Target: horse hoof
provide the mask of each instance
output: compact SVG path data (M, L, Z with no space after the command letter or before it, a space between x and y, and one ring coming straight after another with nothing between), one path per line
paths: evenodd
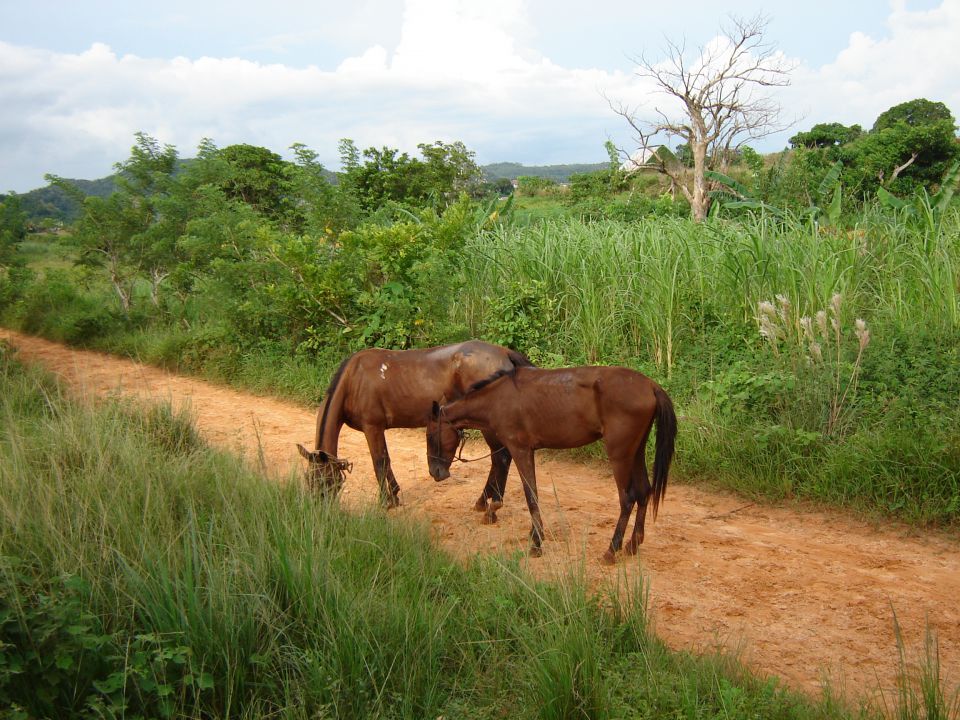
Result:
M532 546L529 551L529 557L542 557L543 553L542 548L537 546Z
M639 547L643 540L641 540L637 542L630 541L624 546L624 550L627 555L636 555L639 550Z
M616 561L615 555L611 550L607 550L601 558L601 564L609 566L615 565Z
M478 499L473 507L474 510L478 512L486 512L487 508L487 501L485 497L480 497L482 498Z
M489 525L497 523L497 517L495 513L491 511L485 513L482 520L482 524Z
M388 499L387 504L387 510L395 509L401 506L401 502L399 498L395 496Z

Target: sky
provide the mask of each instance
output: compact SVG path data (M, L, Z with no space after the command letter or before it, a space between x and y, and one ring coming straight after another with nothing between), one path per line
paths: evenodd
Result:
M787 129L752 144L763 153L782 149L792 134L820 122L858 123L868 129L882 111L919 96L943 103L960 116L960 0L726 0L722 4L709 0L358 0L336 3L325 0L166 0L160 4L131 0L0 0L0 192L23 192L45 185L44 173L92 180L111 174L114 164L128 158L138 130L177 148L180 157L192 157L205 137L221 148L240 142L266 147L291 160L293 143L305 143L329 169L339 169L338 140L350 137L359 148L388 146L416 155L418 143L463 141L480 165L508 161L530 165L605 162L607 139L628 152L635 144L628 123L611 109L611 102L631 107L641 120L668 106L666 98L636 73L638 59L663 61L669 41L693 51L709 45L731 18L767 17L765 40L791 64L790 85L775 91Z

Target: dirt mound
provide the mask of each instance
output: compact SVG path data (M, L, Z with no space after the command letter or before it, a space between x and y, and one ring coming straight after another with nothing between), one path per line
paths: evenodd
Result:
M542 453L537 464L546 534L543 558L526 561L534 572L545 577L565 572L573 563L584 562L588 578L594 583L641 571L649 580L651 612L656 631L673 647L695 651L719 648L742 649L745 661L758 672L777 675L796 688L816 692L825 676L852 694L894 693L898 657L894 631L894 612L908 644L908 657L918 657L928 623L939 639L941 672L949 688L960 682L960 544L955 539L888 525L874 526L839 514L749 503L743 499L682 485L673 477L657 522L650 522L638 559L624 559L613 569L598 561L609 542L617 513L615 486L605 463L578 464L558 455ZM213 443L242 452L280 478L301 464L294 443L312 446L314 410L236 391L101 354L75 350L1 329L0 336L19 348L21 360L40 363L63 376L81 393L93 396L120 394L189 404L203 433ZM483 525L471 508L486 478L487 461L454 466L452 479L437 484L428 476L422 431L388 430L388 442L404 505L397 513L427 518L438 541L455 554L525 550L530 523L517 474L512 471L497 525ZM343 492L347 503L366 503L376 499L376 484L363 436L345 428L339 452L356 463ZM465 457L482 456L487 446L468 444Z

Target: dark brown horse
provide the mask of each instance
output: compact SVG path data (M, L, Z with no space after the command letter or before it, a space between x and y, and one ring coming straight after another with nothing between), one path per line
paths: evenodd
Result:
M552 370L523 367L477 383L460 399L443 405L434 402L428 434L445 460L453 457L457 442L443 427L476 428L495 435L511 454L520 473L532 521L530 554L540 556L543 531L537 492L534 451L540 448L576 448L602 438L619 492L620 513L611 543L603 558L606 563L614 562L616 552L620 550L632 509L637 505L637 518L625 551L632 555L643 541L645 517L651 493L654 519L665 492L678 424L671 400L661 387L642 374L627 368L591 366ZM649 481L645 459L647 439L656 420L657 426L652 487Z
M315 488L336 494L343 484L343 471L350 463L337 457L339 435L344 424L364 433L383 497L390 508L399 504L399 487L392 470L384 433L386 428L414 428L427 426L432 402L439 398L452 400L460 397L475 383L531 364L525 356L507 348L479 341L467 341L456 345L405 351L368 349L357 352L344 361L334 375L318 413L314 452L298 445L301 455L308 460L308 482ZM486 510L488 505L499 507L511 457L492 432L483 432L491 451L491 467L486 487L475 505L477 510ZM438 481L449 477L449 462L438 462L435 445L427 445L428 465L432 476ZM447 427L442 434L443 443L457 445L463 432Z

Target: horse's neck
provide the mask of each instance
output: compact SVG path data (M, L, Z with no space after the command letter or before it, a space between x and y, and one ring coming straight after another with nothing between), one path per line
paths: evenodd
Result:
M456 424L460 422L461 426L471 423L486 423L489 415L487 406L490 404L484 399L466 398L453 402L446 412L448 421Z
M342 403L335 403L331 407L331 397L327 396L318 412L315 439L315 450L322 450L328 454L336 457L338 450L338 442L343 423L342 419Z

